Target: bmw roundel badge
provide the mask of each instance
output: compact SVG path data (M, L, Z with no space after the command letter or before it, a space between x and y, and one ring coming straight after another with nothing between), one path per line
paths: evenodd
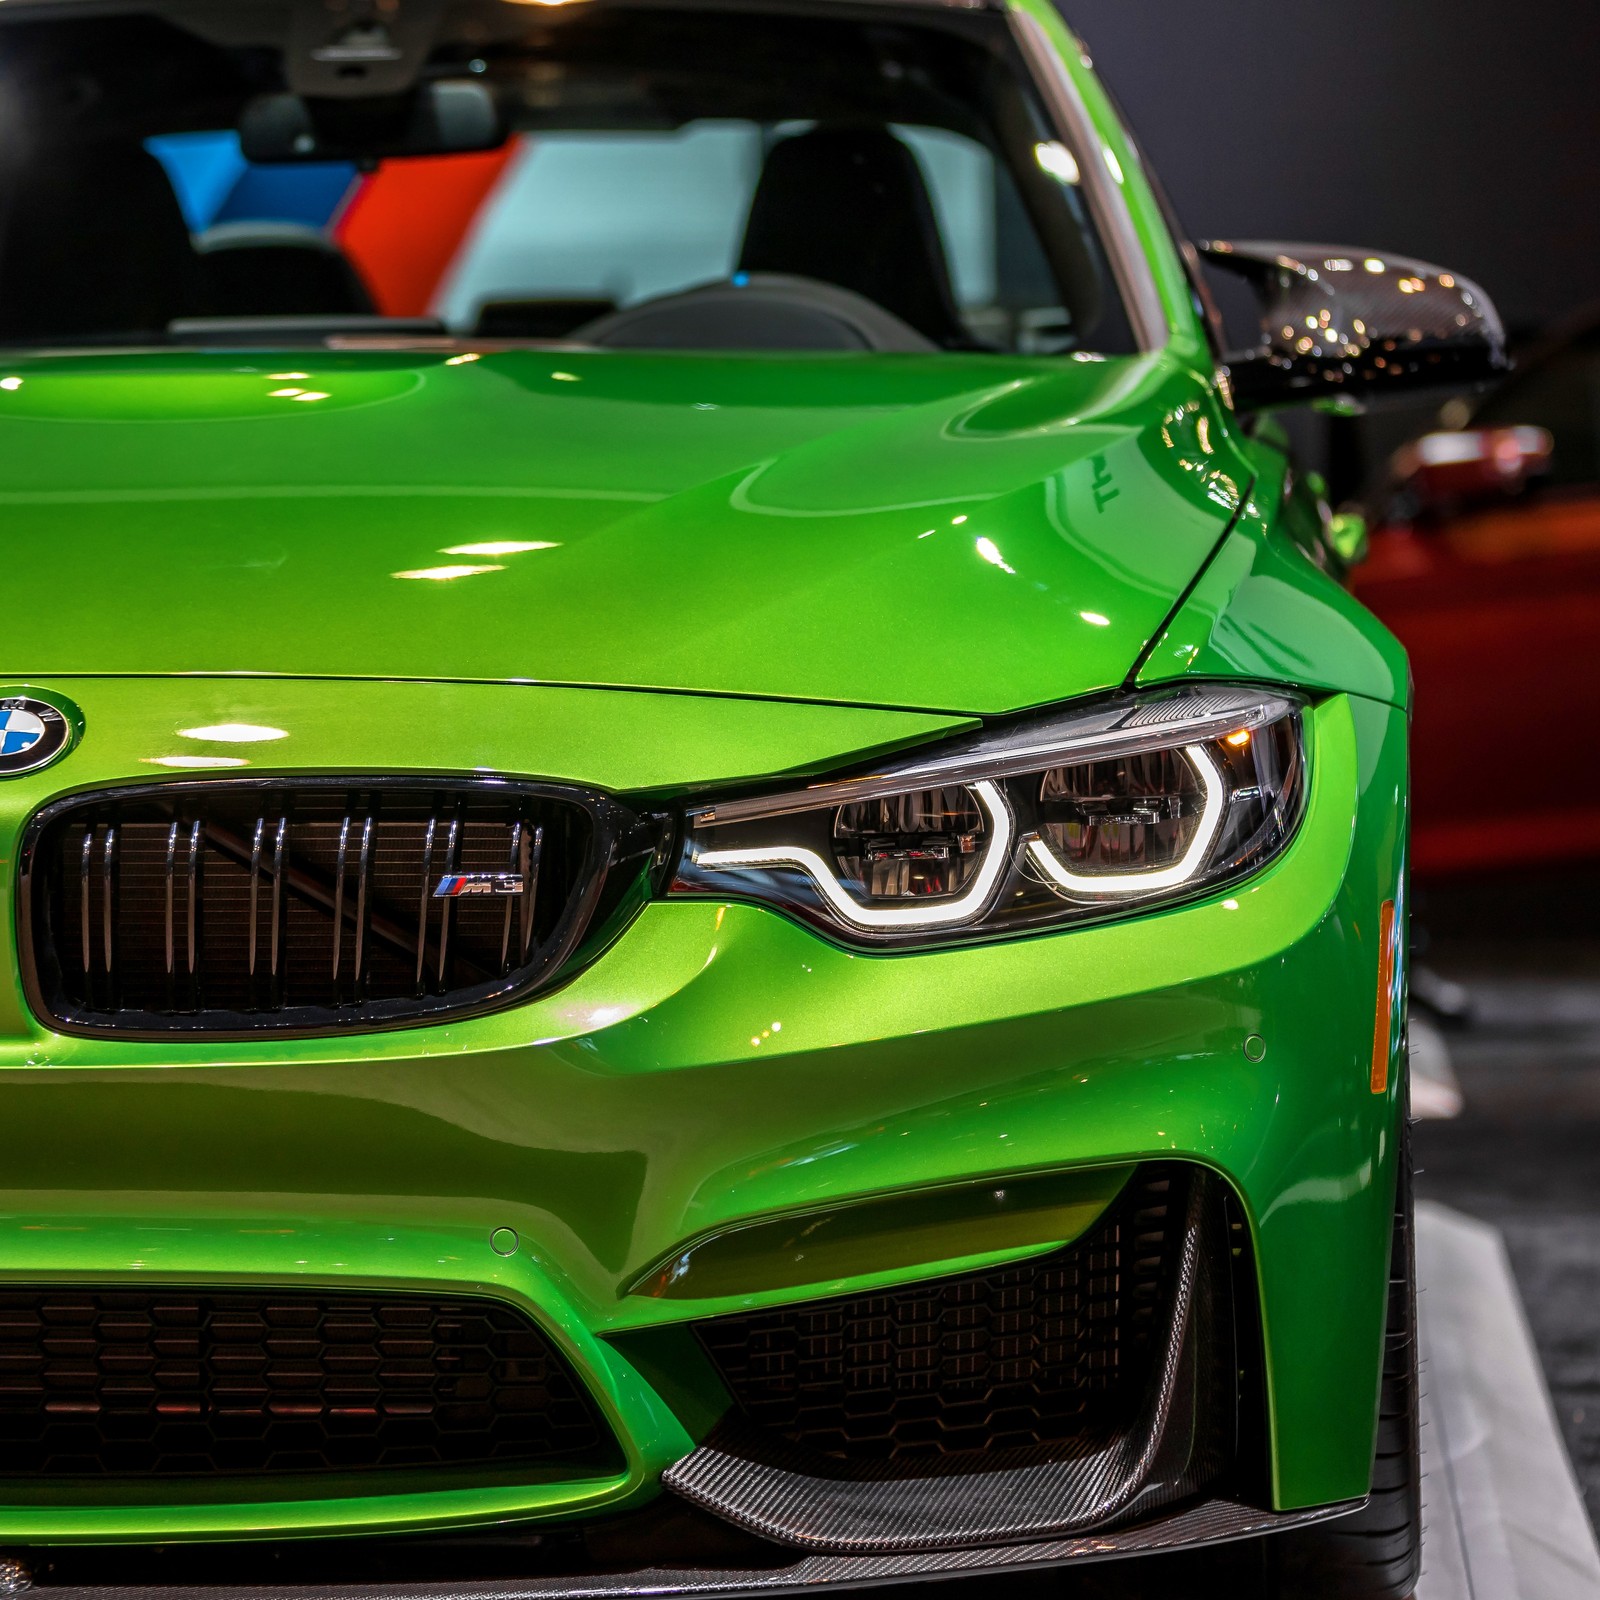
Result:
M54 705L32 698L0 695L0 779L33 771L51 762L67 748L73 736L73 725L67 716Z

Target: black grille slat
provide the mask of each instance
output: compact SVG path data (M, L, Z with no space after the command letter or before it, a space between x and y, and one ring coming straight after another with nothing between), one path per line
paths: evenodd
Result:
M265 816L257 819L251 849L249 913L247 938L248 954L248 972L253 992L256 984L258 951L260 882L263 847L267 824Z
M283 1008L284 935L283 897L288 865L288 820L282 817L279 821L275 834L270 932L270 980L268 1008L276 1012Z
M358 859L357 906L355 928L354 976L356 1004L365 999L366 981L366 956L368 925L368 902L375 823L374 818L369 814L363 821Z
M1162 1167L1143 1168L1102 1221L1074 1246L1001 1269L921 1282L878 1292L697 1323L698 1337L747 1421L796 1445L847 1461L877 1461L1032 1448L1124 1423L1144 1401L1159 1319L1168 1313L1182 1244L1187 1177L1176 1194Z
M532 843L528 850L527 863L524 869L525 895L521 915L520 935L523 959L526 961L539 891L541 862L544 842L544 828L538 826L533 830Z
M202 825L198 820L190 823L185 875L186 895L186 958L189 989L189 1004L186 1009L199 1010L199 946L200 884Z
M527 885L522 861L526 831L524 824L519 821L512 829L510 851L506 869L508 873L516 874L522 883L525 897ZM508 972L511 968L511 934L517 899L507 896L504 907L501 946L501 972Z
M179 821L174 819L169 826L165 860L164 930L165 940L165 968L169 1010L177 1009L173 991L175 967L175 895L177 843L180 829Z
M433 865L438 826L438 816L429 816L423 853L423 866L416 950L415 992L419 998L426 993L425 976L429 914L432 903L430 886L434 880Z
M117 830L114 824L107 827L102 850L102 938L106 991L105 1004L115 1006L116 966L115 927L116 907Z
M341 820L335 870L333 910L330 931L332 950L331 976L335 993L337 997L344 929L344 914L349 836L352 818L347 814Z
M461 1467L553 1468L578 1477L617 1469L616 1443L570 1369L537 1328L511 1307L488 1301L264 1291L222 1292L0 1288L0 1479L130 1479L374 1472Z
M84 828L80 853L81 932L82 964L87 986L92 994L91 894L91 877L94 863L93 856L95 837L95 829L91 826Z
M175 785L64 803L28 836L24 885L30 908L24 949L30 996L46 1016L76 1029L153 1033L187 1030L248 1033L265 1027L315 1031L388 1022L480 1005L551 979L575 946L595 906L612 818L623 814L608 802L505 784L437 789L371 780L359 788L313 781L281 785ZM435 898L438 881L452 874L520 882L522 893Z
M442 990L445 986L448 963L452 916L455 905L455 900L446 898L440 901L437 985ZM461 827L459 818L452 817L449 822L445 847L444 874L451 875L458 871L459 863L458 855Z

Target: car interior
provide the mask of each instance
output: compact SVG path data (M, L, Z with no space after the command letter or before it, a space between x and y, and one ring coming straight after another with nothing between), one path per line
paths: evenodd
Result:
M397 317L440 333L506 340L568 340L608 347L862 352L1130 350L1132 341L1075 169L1022 82L1009 36L993 16L950 13L909 22L880 7L841 7L837 19L596 5L571 18L488 1L451 12L408 95L293 100L292 9L182 11L129 13L116 51L87 46L78 21L9 13L0 38L30 69L24 135L0 174L0 337L12 343L158 342L171 337L270 335L274 321L314 319L370 332ZM350 219L373 187L455 158L441 146L395 141L396 106L436 84L464 82L493 97L502 165L425 300L391 293L351 235ZM238 131L255 105L289 100L317 131L336 124L343 160L246 160ZM437 248L442 221L420 206L406 228L388 228L386 257ZM762 66L777 53L791 65L779 74Z

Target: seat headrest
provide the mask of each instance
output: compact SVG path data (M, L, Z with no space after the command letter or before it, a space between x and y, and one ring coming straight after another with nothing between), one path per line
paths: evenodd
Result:
M198 262L178 200L160 162L137 143L96 142L42 150L0 173L0 337L15 339L88 338L104 335L161 335L174 318L203 314L208 309Z
M780 141L767 155L751 206L739 265L742 271L793 275L821 280L857 292L894 314L937 343L960 342L967 337L956 306L948 266L928 190L913 152L885 128L824 127Z
M222 316L373 315L376 309L365 283L338 245L316 229L304 225L276 222L240 222L215 225L196 241L204 263L215 313Z

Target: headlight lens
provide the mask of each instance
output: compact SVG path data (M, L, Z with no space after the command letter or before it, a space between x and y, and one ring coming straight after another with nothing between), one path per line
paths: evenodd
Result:
M1211 687L1115 702L970 739L881 770L782 794L732 800L689 811L672 893L753 899L778 906L836 937L872 945L913 946L990 936L1108 915L1192 896L1254 872L1284 846L1299 822L1305 791L1301 703L1290 696L1234 687Z

